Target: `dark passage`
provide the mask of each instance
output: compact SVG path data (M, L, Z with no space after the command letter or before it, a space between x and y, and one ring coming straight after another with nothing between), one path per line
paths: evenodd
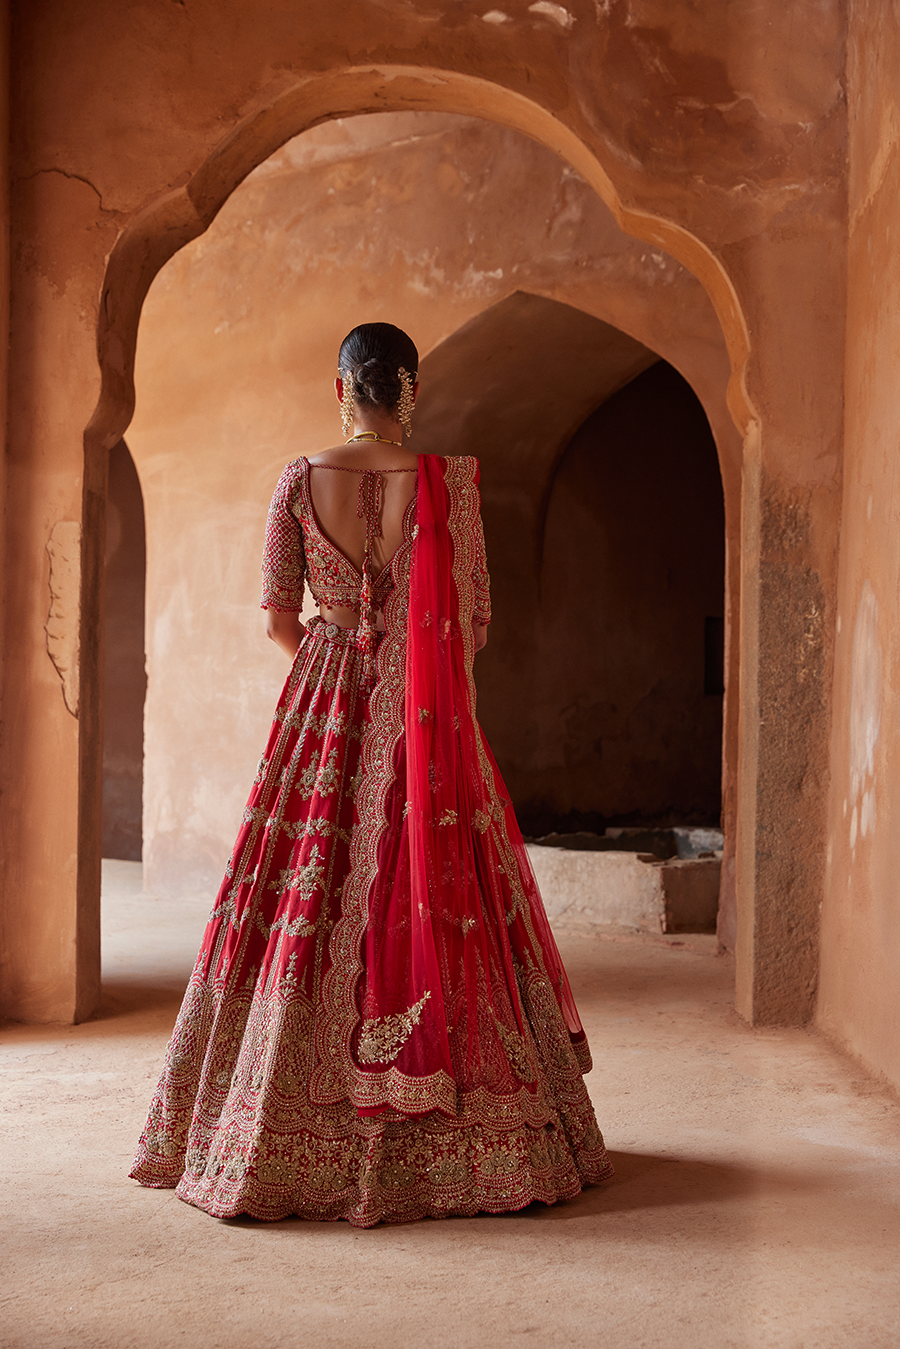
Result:
M537 737L519 751L525 761L515 776L516 804L524 829L531 834L615 825L718 824L720 809L724 571L724 504L716 451L705 413L690 387L671 366L661 360L610 397L582 425L560 458L550 491L541 567L541 624L536 635L533 672Z
M146 685L144 637L144 609L146 554L143 500L137 472L125 441L120 441L110 453L106 562L106 642L104 678L103 855L109 858L141 861L142 839L143 720Z

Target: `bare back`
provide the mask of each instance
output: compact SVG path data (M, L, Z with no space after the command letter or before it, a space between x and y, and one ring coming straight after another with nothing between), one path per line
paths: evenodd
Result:
M365 518L360 514L360 487L363 472L380 471L381 492L378 522L380 530L371 541L370 567L377 573L388 564L404 538L403 527L405 516L416 490L416 455L408 450L383 443L332 448L310 458L310 494L318 525L324 535L362 572L365 559L367 530ZM355 627L359 616L351 609L319 606L325 620L343 627ZM383 615L379 610L376 627L384 629Z

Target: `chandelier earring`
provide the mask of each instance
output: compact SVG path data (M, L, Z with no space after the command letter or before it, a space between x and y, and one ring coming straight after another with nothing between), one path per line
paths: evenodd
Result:
M407 439L412 436L411 419L412 411L414 406L413 389L414 378L401 366L397 371L401 386L401 391L397 405L397 415Z
M352 372L341 372L342 383L341 414L342 428L345 439L351 435L353 427L353 377Z

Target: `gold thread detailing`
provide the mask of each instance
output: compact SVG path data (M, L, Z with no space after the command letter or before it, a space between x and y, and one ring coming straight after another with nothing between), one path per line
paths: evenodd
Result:
M312 935L316 930L317 923L310 921L301 915L290 921L287 915L283 914L273 922L269 931L269 935L280 930L284 932L285 936L294 936L307 937Z
M506 1027L495 1017L495 1026L505 1053L514 1071L521 1081L528 1083L536 1081L537 1077L536 1067L526 1041L522 1036Z
M320 887L325 870L318 843L311 847L308 863L300 864L282 870L277 880L270 882L269 887L283 893L294 889L302 903L309 903L316 889Z
M446 827L457 823L457 811L449 808L446 808L438 821L439 827Z
M491 819L490 815L485 811L480 809L473 812L473 827L480 833L485 833L490 827Z
M336 764L337 754L337 749L333 748L325 763L311 763L296 780L295 786L304 800L312 797L314 793L321 797L329 795L337 786L338 772Z
M419 1024L425 1004L432 995L427 989L420 1000L404 1012L364 1021L361 1030L357 1056L362 1064L389 1063L396 1059L415 1027Z

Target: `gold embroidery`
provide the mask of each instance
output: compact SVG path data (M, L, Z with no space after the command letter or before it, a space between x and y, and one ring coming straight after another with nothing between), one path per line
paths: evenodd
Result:
M476 830L481 833L485 833L489 829L491 821L490 815L486 812L480 809L473 812L473 825Z
M351 842L351 831L338 826L335 822L323 817L311 817L303 821L283 823L280 827L282 832L291 838L295 839L312 836L318 834L324 837L335 837L346 844Z
M270 882L269 888L284 892L288 890L296 890L302 903L309 903L316 889L321 885L324 869L318 844L314 844L310 851L309 860L305 865L299 864L282 870L277 881Z
M336 745L331 751L325 763L317 765L312 762L298 777L295 785L303 799L310 799L315 792L321 797L330 795L337 785L338 781L337 755L338 750Z
M298 936L307 937L314 933L317 926L315 922L310 922L302 914L289 922L287 914L283 914L272 923L269 934L282 929L286 936Z
M448 808L444 810L438 822L439 826L447 826L455 824L457 821L458 816L456 811Z
M537 1074L527 1048L526 1043L522 1036L508 1028L495 1018L496 1029L507 1057L518 1077L524 1082L529 1083L536 1080Z
M390 1063L398 1056L403 1046L420 1020L426 1002L432 996L427 989L420 1000L405 1012L364 1021L361 1029L358 1052L358 1057L361 1063Z

